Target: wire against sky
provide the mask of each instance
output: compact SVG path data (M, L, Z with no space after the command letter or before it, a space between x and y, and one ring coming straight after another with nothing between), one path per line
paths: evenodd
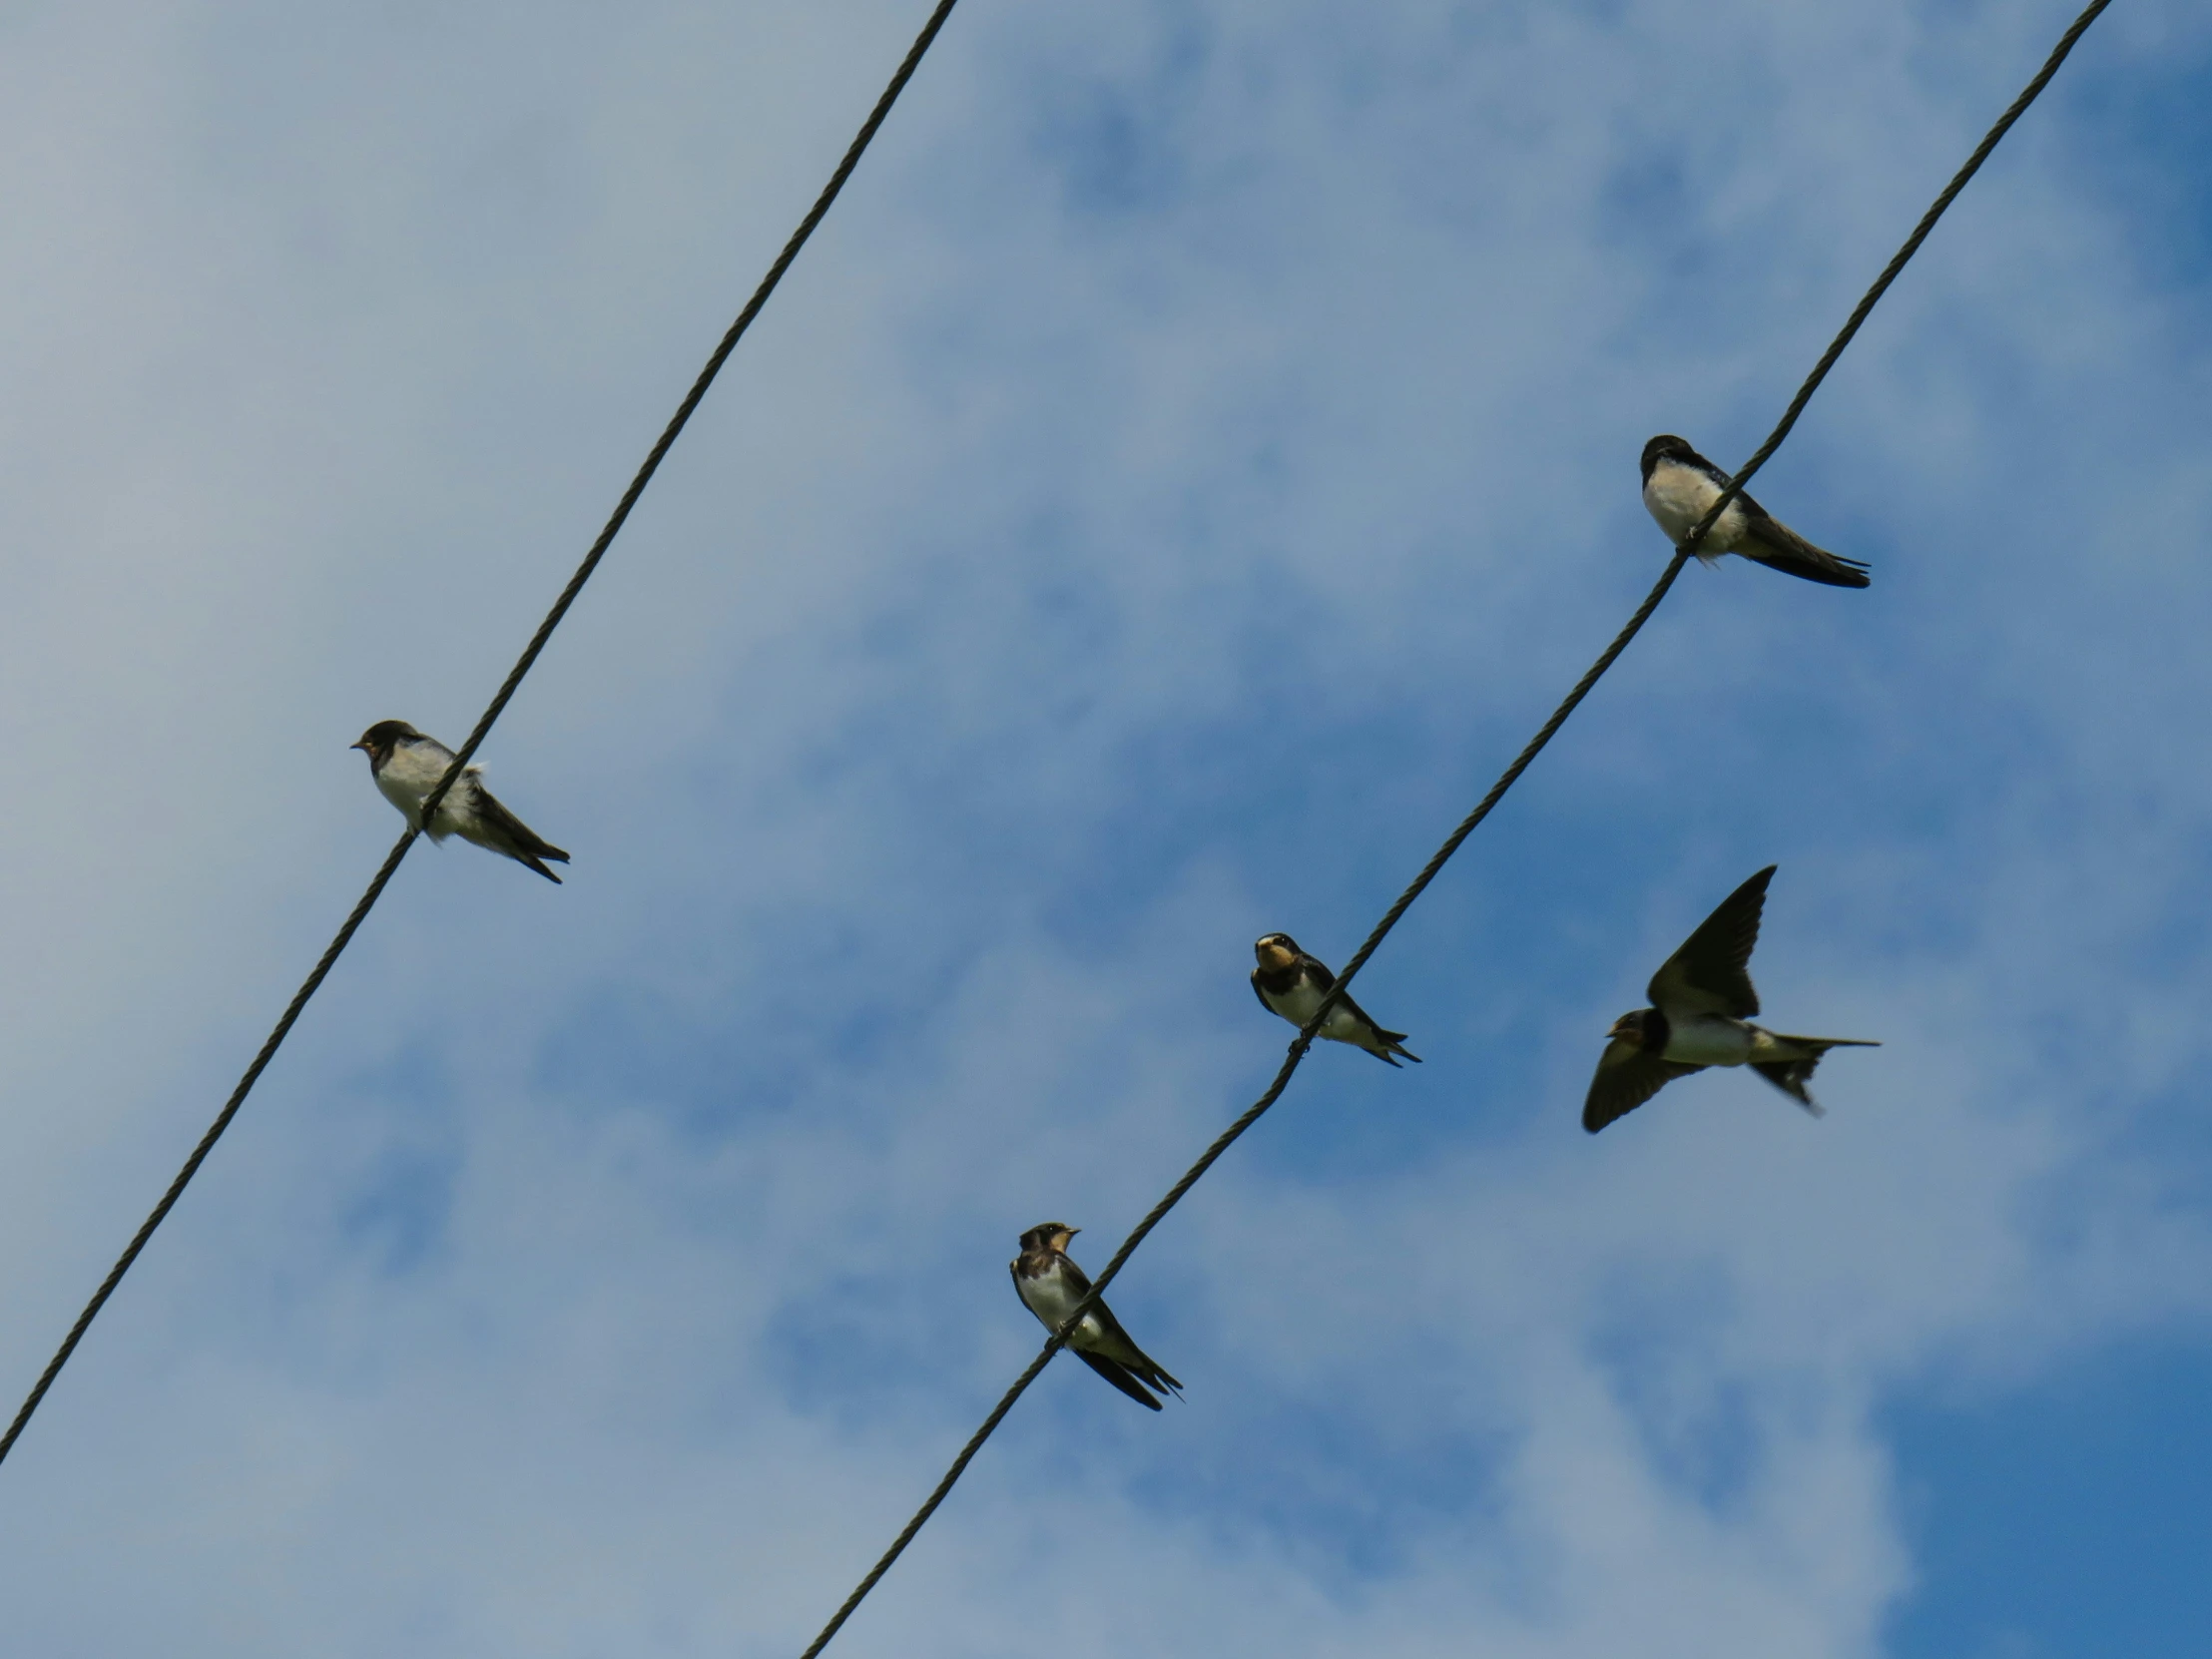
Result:
M958 0L939 1L819 196L709 358L587 553L551 607L444 775L423 803L419 818L425 825L489 733L622 528L636 504L733 351L830 208ZM294 995L223 1108L77 1319L0 1438L0 1461L4 1461L90 1326L228 1128L296 1021L379 898L418 834L411 829L398 839L363 894Z
M943 1501L977 1453L1144 1240L1225 1152L1275 1104L1287 1087L1331 1011L1356 975L1471 832L1483 822L1649 620L1714 524L1785 440L1812 397L1889 287L2005 134L2046 87L2081 36L2111 0L2093 0L2062 36L2039 71L1993 125L1876 279L1792 399L1776 427L1704 516L1682 540L1656 584L1628 622L1468 816L1459 824L1378 923L1292 1044L1276 1076L1261 1097L1225 1130L1131 1232L1076 1305L966 1442L933 1490L800 1658L817 1659Z

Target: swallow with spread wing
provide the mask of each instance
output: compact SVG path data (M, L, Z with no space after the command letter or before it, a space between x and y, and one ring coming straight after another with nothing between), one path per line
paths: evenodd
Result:
M1612 1027L1583 1108L1583 1127L1593 1134L1648 1100L1670 1081L1712 1066L1747 1065L1818 1118L1823 1112L1806 1087L1823 1054L1838 1046L1880 1046L1875 1041L1776 1034L1748 1021L1761 1008L1747 968L1758 937L1766 891L1777 866L1771 865L1753 875L1723 901L1656 973L1646 990L1653 1006L1626 1013Z

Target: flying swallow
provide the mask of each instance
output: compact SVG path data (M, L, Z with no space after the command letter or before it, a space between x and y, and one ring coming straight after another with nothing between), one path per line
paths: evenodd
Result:
M1336 984L1336 976L1325 964L1303 951L1287 933L1271 933L1255 942L1258 964L1250 979L1263 1006L1301 1029L1312 1019L1326 993ZM1395 1067L1399 1057L1419 1063L1418 1057L1401 1046L1406 1033L1383 1030L1347 994L1336 1000L1318 1035L1357 1046Z
M1009 1266L1020 1300L1047 1329L1056 1331L1091 1288L1089 1280L1065 1254L1066 1243L1080 1230L1056 1222L1037 1225L1020 1236L1020 1254ZM1102 1300L1091 1306L1068 1339L1067 1348L1115 1387L1155 1412L1163 1406L1152 1390L1180 1395L1182 1384L1136 1347Z
M1583 1127L1593 1134L1646 1101L1673 1079L1713 1066L1747 1065L1818 1118L1824 1112L1805 1087L1824 1053L1837 1046L1880 1046L1876 1042L1776 1034L1747 1022L1760 1002L1748 974L1748 960L1757 941L1766 889L1776 867L1771 865L1753 875L1717 907L1654 976L1646 990L1653 1006L1626 1013L1612 1027L1584 1106Z
M1729 552L1807 580L1840 587L1865 588L1871 585L1864 563L1840 557L1812 544L1772 516L1747 494L1738 494L1698 546L1698 555L1709 566ZM1677 546L1706 514L1732 479L1678 436L1662 434L1649 439L1642 452L1643 502L1653 518Z
M453 834L522 863L558 885L561 879L542 860L569 861L569 854L535 834L481 785L481 766L469 765L442 799L428 832L434 841ZM444 746L401 721L387 720L372 726L352 748L366 752L377 789L417 830L422 830L421 806L456 758Z

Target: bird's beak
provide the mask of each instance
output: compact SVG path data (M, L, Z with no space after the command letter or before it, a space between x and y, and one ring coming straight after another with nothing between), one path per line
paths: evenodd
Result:
M351 750L366 752L368 745L364 742L358 742L347 747Z
M1082 1228L1071 1228L1067 1230L1068 1237L1072 1238L1081 1232Z

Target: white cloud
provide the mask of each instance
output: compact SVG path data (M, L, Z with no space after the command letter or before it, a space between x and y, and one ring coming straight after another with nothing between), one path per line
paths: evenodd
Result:
M1245 940L1278 925L1340 959L1657 573L1628 458L1663 425L1732 460L1750 449L1864 283L2063 22L2000 10L1219 4L1103 13L965 8L486 752L501 795L578 858L560 892L463 847L419 851L0 1476L11 1620L37 1653L791 1653L830 1611L1035 1345L998 1268L1021 1226L1065 1215L1094 1262L1271 1073L1288 1033L1244 989ZM1880 1410L1907 1392L1997 1388L2124 1331L2203 1327L2206 1248L2188 1080L2202 1061L2201 538L2204 341L2132 203L2102 188L2100 98L2143 65L2203 54L2203 26L2180 9L2109 18L1930 244L1759 486L1770 506L1877 569L1865 597L1700 570L1362 981L1429 1063L1399 1075L1332 1049L1135 1260L1115 1302L1190 1392L1150 1420L1073 1366L1052 1368L839 1645L842 1652L1870 1653L1913 1577ZM0 821L0 1040L15 1087L0 1133L0 1378L29 1379L397 830L344 743L394 713L457 740L919 20L870 5L312 17L251 6L28 17L0 53L7 199L1 702L19 807ZM1701 1077L1594 1143L1572 1125L1599 1033L1718 894L1770 857L1784 862L1758 965L1775 1018L1887 1041L1830 1061L1818 1128L1745 1078Z

